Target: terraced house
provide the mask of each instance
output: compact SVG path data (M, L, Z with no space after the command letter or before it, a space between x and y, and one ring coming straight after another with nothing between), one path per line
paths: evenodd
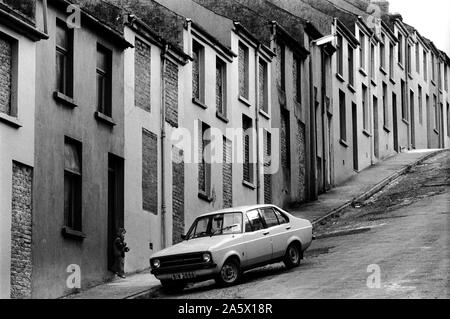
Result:
M119 230L125 227L129 251L125 256L124 271L130 273L148 269L148 255L178 242L194 219L202 213L245 204L270 203L286 208L310 201L363 170L397 153L420 148L448 148L450 144L449 57L399 15L389 14L389 2L354 0L49 0L0 1L0 297L23 298L64 296L113 278L115 261L113 243Z

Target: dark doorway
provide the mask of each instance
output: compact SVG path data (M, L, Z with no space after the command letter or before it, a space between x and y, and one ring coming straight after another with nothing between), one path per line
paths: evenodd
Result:
M397 100L396 95L394 92L392 95L392 100L393 120L393 133L394 145L394 149L397 153L399 152L398 137L398 130L397 111Z
M358 139L357 134L358 136L357 123L357 106L356 104L352 102L352 128L353 134L352 138L353 142L353 169L358 172Z
M415 118L414 113L415 115L414 108L414 92L412 91L410 91L410 123L411 141L411 148L414 149L416 148L415 127Z
M108 270L112 270L114 262L114 254L113 243L116 235L119 229L124 227L124 192L123 185L124 181L123 166L123 159L109 153L108 160Z
M373 100L373 130L374 142L373 140L374 146L374 155L377 160L379 157L379 136L378 117L378 99L374 95Z

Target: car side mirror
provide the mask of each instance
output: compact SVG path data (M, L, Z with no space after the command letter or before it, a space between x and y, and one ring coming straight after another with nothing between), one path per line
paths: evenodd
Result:
M186 239L186 235L184 234L182 234L181 237L182 240L185 240Z

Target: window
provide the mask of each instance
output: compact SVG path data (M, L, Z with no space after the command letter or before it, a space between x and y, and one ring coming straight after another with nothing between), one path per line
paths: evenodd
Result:
M246 213L247 220L246 221L246 232L250 232L260 230L265 228L263 222L259 213L258 210L253 210ZM248 219L248 224L247 222Z
M193 55L192 70L192 98L199 102L204 103L204 48L197 41L193 41L192 47L193 47L192 51Z
M419 75L420 73L420 45L418 41L415 46L415 50L416 66L416 71Z
M421 126L423 123L423 101L422 88L419 84L418 89L418 99L419 123Z
M337 70L338 74L343 75L343 39L341 35L337 35L337 47L338 45L337 52ZM349 54L350 56L350 53Z
M388 128L389 126L388 110L387 95L387 84L383 82L383 90L382 94L383 94L382 98L383 108L383 124L385 128ZM394 104L394 101L393 102Z
M403 45L404 47L403 39L403 35L399 33L398 36L398 62L401 64L403 64Z
M447 114L446 112L447 116L447 136L450 137L450 105L447 101Z
M301 96L302 98L301 89L301 61L299 57L294 55L293 64L293 77L294 85L293 83L294 93L294 97L296 102L301 103Z
M370 56L371 54L370 61L370 70L371 78L374 79L375 79L375 46L372 42L371 45L371 51Z
M428 79L428 68L427 53L424 49L423 51L423 66L424 80L427 81Z
M258 76L259 82L259 91L258 95L259 99L259 107L263 112L268 113L268 68L267 64L264 60L260 58L259 61L259 72Z
M278 209L274 208L273 209L278 219L279 224L281 224L288 223L289 221L289 220L285 214L281 213Z
M205 196L209 200L210 191L211 183L211 162L210 158L211 154L208 153L210 140L210 126L203 122L199 122L199 156L202 156L199 160L199 170L198 174L199 188L199 193Z
M365 37L363 33L361 32L359 32L360 50L360 67L364 70L366 66L365 47Z
M266 207L268 208L264 208L260 209L260 212L264 220L267 227L269 228L274 226L278 226L278 219L276 215L271 207Z
M437 63L438 77L438 83L442 83L441 84L442 87L439 87L439 89L443 88L442 74L441 63L440 64L439 59L437 59Z
M152 132L142 128L142 146L141 169L141 173L142 179L141 183L142 193L142 209L153 214L158 214L158 163L159 159L158 146L158 136Z
M407 70L410 75L412 71L412 51L411 46L408 42L407 47Z
M252 152L252 140L251 142L252 134L252 119L246 116L247 115L242 115L243 135L243 149L244 153L243 172L243 179L245 182L252 183L253 181L253 173Z
M285 64L286 60L285 53L285 46L283 45L279 45L279 68L279 72L280 80L279 78L280 84L279 82L280 87L284 92L285 90L285 71L286 69Z
M362 86L362 102L363 120L363 129L367 131L369 131L368 124L368 112L367 93L367 88L363 83Z
M345 94L343 91L339 90L339 110L340 130L340 137L341 141L346 141L346 107Z
M65 136L64 157L64 216L65 226L73 230L81 231L82 227L82 207L81 203L82 197L82 168L81 147L80 143Z
M99 112L105 114L103 115L111 116L111 102L112 70L112 55L111 51L102 46L98 44L97 47L97 67L96 71L97 77L97 108Z
M69 97L73 97L72 87L73 80L72 76L73 70L72 71L73 43L73 37L72 30L67 27L66 23L58 19L56 22L56 90L59 92Z
M382 68L386 68L386 57L385 48L385 44L386 38L385 40L385 36L383 33L382 38L380 44L380 65Z
M406 121L408 120L408 113L406 99L406 88L405 83L402 79L401 82L401 105L402 115L402 119Z
M444 64L444 80L445 90L448 92L449 87L448 82L449 82L448 75L448 69L447 65Z
M226 117L227 112L226 107L226 63L216 57L216 109L218 113L223 115Z
M248 100L249 96L249 48L240 42L239 45L238 61L239 77L239 95L244 98Z
M433 54L431 54L431 62L432 78L431 76L432 81L435 81L436 74L435 73L435 58Z
M434 121L434 129L437 130L438 130L439 124L438 113L437 96L435 95L433 95L433 103Z
M0 92L0 112L9 116L16 117L17 115L17 76L17 53L18 41L0 32Z
M189 230L186 236L186 239L190 239L215 236L227 234L237 234L242 233L242 213L238 212L234 213L230 213L216 214L204 216L197 218ZM247 221L246 226L247 228Z
M389 74L391 79L394 79L394 47L392 43L390 43L389 46Z
M348 45L348 68L349 75L348 73L349 79L349 84L353 86L354 84L354 51L352 46Z

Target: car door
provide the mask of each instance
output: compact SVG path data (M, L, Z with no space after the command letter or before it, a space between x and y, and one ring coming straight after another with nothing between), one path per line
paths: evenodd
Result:
M260 215L259 211L257 209L246 212L245 216L245 232L243 237L245 252L245 258L242 266L251 266L269 261L272 255L272 246L271 241L268 235L269 233Z
M273 248L272 253L271 259L274 259L283 256L285 251L285 246L286 246L285 242L287 239L283 236L286 231L285 225L280 225L277 216L272 207L267 207L259 209L262 216L269 232L268 236L269 236Z

